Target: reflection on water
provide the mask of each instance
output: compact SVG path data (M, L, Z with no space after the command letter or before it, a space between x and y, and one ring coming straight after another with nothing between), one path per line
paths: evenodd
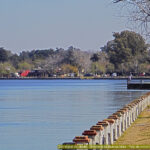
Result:
M50 149L57 150L57 144L71 141L76 136L81 134L83 130L88 129L99 121L105 118L127 103L138 97L147 91L131 90L126 90L126 80L0 80L0 145L0 149L4 150L8 150L12 149L17 150L52 150Z

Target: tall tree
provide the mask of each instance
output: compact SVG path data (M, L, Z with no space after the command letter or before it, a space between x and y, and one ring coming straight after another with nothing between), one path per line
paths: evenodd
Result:
M8 55L7 51L3 48L0 48L0 62L4 62L8 60Z
M63 61L65 62L63 63L69 64L75 66L77 65L77 61L75 56L74 51L76 51L75 47L74 49L73 46L70 46L66 52L66 55Z
M17 54L13 54L15 55L12 55L9 59L12 65L16 68L18 68L18 64L21 60L19 56Z
M115 65L115 68L121 70L118 68L127 68L124 66L127 66L127 63L132 62L132 64L136 66L140 63L145 60L145 57L147 53L147 44L146 44L144 39L141 35L134 32L128 31L123 31L120 33L113 33L114 39L113 41L109 41L106 46L105 46L101 49L106 52L108 55L111 63Z

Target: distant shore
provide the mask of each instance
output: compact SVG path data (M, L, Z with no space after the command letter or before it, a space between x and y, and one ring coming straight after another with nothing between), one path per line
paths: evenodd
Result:
M65 78L57 77L33 77L17 78L12 78L14 77L6 78L6 77L4 78L0 77L0 80L126 80L129 78L125 76L125 77L120 76L122 77L117 76L119 77L63 77ZM150 80L150 76L146 76L148 77L134 77L131 79L135 79L142 80L140 79Z

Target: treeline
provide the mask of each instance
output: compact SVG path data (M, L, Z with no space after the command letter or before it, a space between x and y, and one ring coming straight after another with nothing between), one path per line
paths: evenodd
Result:
M149 73L150 71L150 57L149 46L141 35L134 32L128 31L123 31L120 33L113 33L114 40L108 41L106 45L99 50L99 51L95 53L93 52L83 51L77 48L72 47L72 46L65 50L61 48L41 50L23 51L19 54L14 54L10 51L0 47L0 77L10 77L11 74L17 72L21 72L25 70L32 70L30 71L39 70L45 72L43 75L51 76L55 75L56 76L62 76L67 75L72 73L76 76L89 75L110 75L115 72L119 75L128 75L132 72L134 74L140 74L144 72Z

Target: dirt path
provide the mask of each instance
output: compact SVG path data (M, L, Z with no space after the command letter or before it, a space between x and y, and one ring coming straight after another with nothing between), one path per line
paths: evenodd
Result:
M150 106L148 107L141 113L136 121L125 131L122 135L114 144L115 145L150 145Z

